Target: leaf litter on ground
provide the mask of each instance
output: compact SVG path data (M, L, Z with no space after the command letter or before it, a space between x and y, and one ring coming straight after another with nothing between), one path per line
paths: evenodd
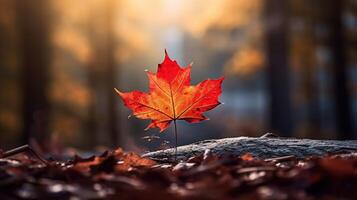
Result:
M215 156L208 149L204 154L190 158L185 161L165 163L155 161L148 158L144 158L134 153L128 153L119 148L111 151L106 151L100 155L84 158L77 155L67 161L50 160L47 164L26 155L19 155L9 158L0 158L0 200L13 199L162 199L271 199L357 199L357 154L327 155L323 157L311 157L300 159L290 156L266 159L255 158L250 154L246 154L239 157L235 156Z

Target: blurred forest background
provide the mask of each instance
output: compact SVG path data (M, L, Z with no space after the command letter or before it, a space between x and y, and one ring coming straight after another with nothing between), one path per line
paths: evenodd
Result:
M130 113L114 91L115 87L127 92L135 89L147 90L147 81L144 69L155 71L158 64L163 61L165 47L173 59L177 60L182 67L194 61L192 76L193 84L208 78L225 77L221 99L225 103L207 114L212 120L197 124L179 123L179 144L185 144L205 139L235 136L259 136L267 132L274 132L283 136L329 139L357 139L357 0L149 0L0 0L0 148L6 149L29 142L41 146L59 150L63 147L90 149L100 146L120 146L133 151L150 150L172 146L173 133L171 128L161 135L157 130L143 131L149 122L127 117Z

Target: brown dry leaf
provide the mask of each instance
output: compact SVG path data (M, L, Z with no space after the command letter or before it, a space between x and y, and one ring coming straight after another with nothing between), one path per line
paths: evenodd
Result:
M329 173L335 176L356 176L357 174L356 168L357 164L357 162L352 160L346 160L338 158L324 158L319 161L320 166L324 169Z

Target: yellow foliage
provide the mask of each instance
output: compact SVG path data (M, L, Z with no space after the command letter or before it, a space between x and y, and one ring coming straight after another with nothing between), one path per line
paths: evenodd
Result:
M264 65L264 56L263 52L255 49L245 49L243 50L239 50L235 52L231 59L227 62L225 66L225 70L226 74L233 74L243 76L248 76L252 74L261 69Z

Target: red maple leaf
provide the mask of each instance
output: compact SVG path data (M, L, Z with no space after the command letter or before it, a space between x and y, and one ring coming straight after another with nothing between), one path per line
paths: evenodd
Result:
M181 68L176 61L170 59L166 51L164 62L158 65L157 74L147 71L149 82L149 92L147 93L139 91L127 92L121 92L115 89L124 102L125 105L133 111L133 115L141 119L150 119L152 120L146 129L153 128L159 128L161 132L168 128L169 124L173 121L180 120L184 120L191 123L203 121L209 119L203 116L203 112L213 109L221 103L217 100L221 92L221 84L224 78L223 77L213 80L209 79L201 82L194 86L190 85L191 64L185 68Z

